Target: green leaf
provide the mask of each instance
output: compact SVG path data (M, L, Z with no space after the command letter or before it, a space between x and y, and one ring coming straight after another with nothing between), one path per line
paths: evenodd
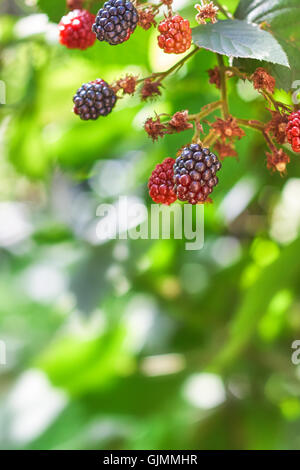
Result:
M251 22L258 23L266 22L283 30L287 26L290 28L300 23L300 5L299 0L241 0L241 1L235 13L235 17L239 19L246 19Z
M289 67L288 58L280 45L273 36L269 33L260 29L258 25L246 21L234 20L224 20L213 24L201 25L193 29L193 41L198 46L229 57L250 58L274 63Z
M61 0L38 0L37 4L41 11L47 14L49 20L55 23L59 23L59 22L62 17L67 11L66 6L66 2Z
M241 0L235 14L236 18L257 23L266 23L274 36L280 44L287 55L291 67L290 69L278 65L266 64L262 65L276 78L276 86L290 92L293 82L300 77L300 49L298 45L300 37L300 5L299 0ZM253 66L250 61L242 60L241 64L246 72L251 73Z

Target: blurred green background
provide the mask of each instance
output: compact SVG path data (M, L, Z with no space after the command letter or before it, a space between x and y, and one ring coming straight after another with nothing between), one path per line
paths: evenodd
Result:
M155 30L144 31L138 28L128 43L114 47L99 42L85 52L69 50L57 43L57 26L38 10L35 0L1 0L0 5L0 78L6 85L6 105L0 105L0 339L6 343L7 363L0 366L0 442L3 449L300 449L300 368L291 362L291 343L300 337L300 237L300 164L298 156L292 155L287 178L266 170L265 145L261 136L250 130L237 146L239 159L227 158L220 173L220 183L214 192L214 204L205 207L205 247L199 251L185 251L185 240L117 240L100 243L96 236L96 208L101 202L115 203L120 195L126 195L150 206L146 182L155 164L175 154L177 149L191 140L192 131L170 136L153 144L142 129L146 117L186 109L193 113L219 96L217 88L208 84L207 70L217 64L214 55L202 50L175 75L166 80L162 96L154 102L140 103L138 96L121 99L112 114L95 122L82 122L72 114L72 95L82 83L101 77L110 82L129 72L145 76L151 72L165 70L179 59L164 55L157 47ZM241 118L269 119L263 100L251 87L232 79L229 83L231 113ZM174 6L195 24L193 2L181 0ZM64 12L64 0L53 2L53 21ZM238 1L223 1L233 12ZM279 98L288 99L282 92L277 92Z

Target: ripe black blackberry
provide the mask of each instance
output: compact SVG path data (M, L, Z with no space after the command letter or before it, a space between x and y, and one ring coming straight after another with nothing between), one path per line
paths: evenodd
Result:
M218 179L216 174L221 168L221 164L216 155L210 152L209 148L203 148L198 144L191 144L182 150L174 165L174 190L179 200L188 202L191 204L204 203L213 189L218 183Z
M112 110L116 102L117 98L112 88L102 79L98 79L85 84L84 84L79 88L73 98L74 106L73 110L75 114L79 115L82 120L95 120L99 117L108 115Z
M103 6L99 11L92 29L99 41L105 41L112 45L120 44L127 40L134 31L138 22L138 14L136 9L129 0L110 0L105 2Z

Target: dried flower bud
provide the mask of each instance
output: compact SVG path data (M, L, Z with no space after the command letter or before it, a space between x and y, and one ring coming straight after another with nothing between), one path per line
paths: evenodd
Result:
M265 129L268 132L272 133L275 138L277 143L281 145L285 143L286 141L286 129L288 122L288 115L286 114L282 114L277 111L269 110L272 116L272 118L266 126Z
M198 13L196 16L196 21L200 24L206 24L206 20L210 19L212 23L216 23L217 21L217 14L219 10L217 6L216 7L212 1L211 0L208 4L205 0L201 0L201 4L196 4L195 7L198 11Z
M221 79L219 67L216 66L214 69L210 69L208 70L209 78L209 83L211 84L215 84L218 89L222 88L221 87Z
M172 117L168 124L169 127L171 132L181 132L188 129L192 129L193 128L193 124L192 123L188 121L188 111L186 110L184 111L180 111L175 113Z
M150 118L147 119L144 125L144 128L147 133L149 137L151 137L153 141L158 140L158 137L163 137L167 132L167 128L165 124L161 123L159 115L158 117L157 115L156 119Z
M255 89L260 90L264 90L272 94L274 93L276 82L275 78L270 75L264 68L260 67L261 68L257 68L253 75L250 77L253 82L253 85Z
M225 143L226 139L230 140L234 140L236 138L240 139L245 136L245 132L239 127L236 120L233 116L229 116L227 120L223 120L219 118L214 122L211 126L215 131L221 138L221 140Z
M283 176L286 172L286 165L290 162L290 158L289 157L283 150L284 149L276 149L271 152L271 153L267 152L266 154L267 158L267 168L271 170L272 171L278 171Z
M156 22L155 18L156 14L153 9L152 7L140 10L139 11L139 18L138 25L144 29L144 30L148 30L152 26L156 26Z
M223 160L227 157L238 157L238 155L236 151L232 142L228 143L225 143L220 139L215 143L214 148L220 159Z
M162 94L159 88L163 85L158 81L153 81L153 79L149 78L144 80L144 83L141 89L141 98L143 102L149 98L153 98Z
M126 94L133 95L135 92L137 84L138 76L126 75L126 77L122 78L117 81L113 87L114 91L116 92L122 89L123 93Z

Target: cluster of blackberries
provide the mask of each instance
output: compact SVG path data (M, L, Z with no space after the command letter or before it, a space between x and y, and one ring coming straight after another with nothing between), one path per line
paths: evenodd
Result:
M112 110L116 102L117 98L112 88L102 79L98 79L85 84L84 84L79 88L73 98L74 106L74 113L80 116L81 120L95 120L99 117L108 115Z
M292 147L294 152L299 153L300 153L300 110L293 113L289 116L289 121L287 125L286 132L287 138Z
M105 41L112 45L120 44L127 40L134 31L138 22L138 12L130 0L110 0L105 3L96 16L92 14L88 11L83 9L74 9L62 18L59 24L59 39L60 43L72 49L76 48L83 50L93 45L97 38L100 41Z
M191 204L203 203L206 202L213 189L218 183L218 179L216 174L221 168L221 164L216 155L210 152L208 148L203 148L198 144L191 144L183 149L176 160L170 159L164 160L162 164L157 165L150 178L148 185L150 195L154 202L161 203L169 205L177 199L181 201L186 201Z
M134 31L138 22L138 15L137 11L133 5L129 0L110 0L105 2L103 6L99 11L96 17L95 23L93 25L92 29L99 41L106 41L112 45L116 45L122 43L127 40Z
M135 30L139 20L138 11L130 0L107 0L96 16L85 10L80 8L73 8L83 3L80 1L69 1L68 5L73 10L63 17L59 24L59 39L61 44L65 45L69 48L77 48L83 50L93 45L97 37L98 41L105 41L112 45L120 44L126 41ZM183 53L190 48L192 39L192 33L189 22L178 14L173 16L170 14L167 18L160 22L158 29L159 30L158 43L159 47L163 49L165 53L173 53L178 54Z
M130 0L107 0L96 16L81 8L83 2L79 0L68 0L67 4L71 11L63 17L59 24L59 37L60 43L70 48L86 49L94 44L96 38L100 41L105 41L112 45L120 44L127 40L135 30L139 20L138 12ZM99 79L82 85L78 90L73 99L74 105L74 113L84 120L94 120L101 116L105 116L111 112L117 100L114 90L105 82ZM171 15L159 24L160 35L158 39L159 46L167 53L183 53L191 46L191 31L189 22L178 15L172 16Z

